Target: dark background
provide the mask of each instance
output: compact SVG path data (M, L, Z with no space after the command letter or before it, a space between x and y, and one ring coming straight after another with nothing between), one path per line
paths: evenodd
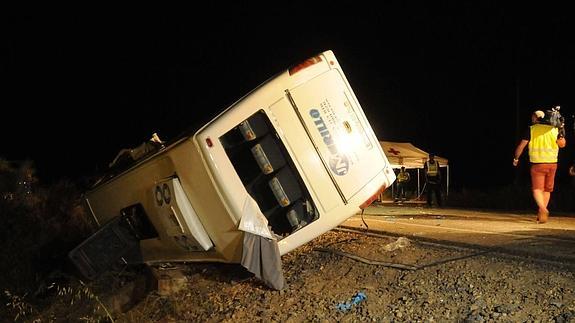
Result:
M387 5L369 6L334 4L315 9L305 5L281 5L255 8L242 5L222 11L223 4L214 3L211 8L180 10L176 14L157 11L120 13L85 11L67 13L4 14L1 24L0 99L1 114L0 133L0 157L10 160L33 159L41 181L48 182L63 178L76 179L103 171L120 149L138 146L156 131L166 141L185 130L204 123L271 76L306 58L328 49L334 51L379 139L391 141L408 141L423 149L449 159L453 188L487 188L507 185L528 174L525 166L516 169L511 166L515 145L533 110L559 105L570 126L575 108L573 93L575 58L571 17L565 8L512 6L504 7L486 2L473 4L464 1L454 4ZM572 159L572 147L561 151L561 165L568 165ZM568 144L575 145L571 127L567 134ZM525 151L521 164L528 163Z

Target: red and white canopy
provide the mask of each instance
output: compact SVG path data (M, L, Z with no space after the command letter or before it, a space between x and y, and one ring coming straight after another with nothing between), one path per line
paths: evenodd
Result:
M400 142L380 141L381 146L390 163L393 168L400 168L403 166L408 169L415 168L423 168L425 163L429 157L429 153L416 147L412 144L407 142ZM435 155L434 159L440 163L440 167L448 167L448 159Z

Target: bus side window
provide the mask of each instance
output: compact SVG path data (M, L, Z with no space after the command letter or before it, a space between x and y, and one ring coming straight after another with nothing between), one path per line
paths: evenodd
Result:
M251 148L252 153L261 170L265 174L270 174L277 171L281 168L287 164L278 145L275 141L272 135L266 135L263 139L259 141L256 145Z
M229 159L247 191L257 203L262 212L268 220L273 232L283 236L291 234L318 218L317 211L285 147L266 114L259 111L230 130L220 138Z
M247 141L251 141L255 139L259 138L263 136L269 132L269 128L265 119L264 114L260 112L253 115L249 118L241 122L238 127L243 137Z

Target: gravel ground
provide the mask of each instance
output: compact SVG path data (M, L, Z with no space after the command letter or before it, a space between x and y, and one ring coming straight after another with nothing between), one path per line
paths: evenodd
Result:
M503 258L489 253L427 245L404 239L372 237L349 232L331 231L283 257L283 266L287 287L281 291L271 290L255 278L251 277L238 265L206 264L191 264L184 267L188 282L182 290L168 297L151 292L135 306L123 314L114 314L117 322L161 321L166 322L332 322L336 321L419 322L575 322L575 278L572 268L512 258ZM418 270L400 269L373 262L418 266ZM341 253L357 256L369 261L363 262L346 256Z
M175 322L358 322L362 321L383 322L575 322L575 280L573 267L502 256L484 251L445 247L401 238L371 236L335 229L282 257L284 274L287 286L283 291L272 290L237 264L200 263L179 265L185 278L178 291L165 296L145 283L150 281L143 268L130 268L104 275L97 281L85 284L67 275L54 275L54 281L43 284L47 287L35 296L41 300L30 307L25 298L9 297L3 315L9 323L18 314L18 321L37 322Z

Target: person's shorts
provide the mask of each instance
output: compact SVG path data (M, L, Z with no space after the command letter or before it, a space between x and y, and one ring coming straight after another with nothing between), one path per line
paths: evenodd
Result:
M531 176L532 188L534 190L542 190L546 192L552 192L554 188L554 180L557 167L557 163L543 163L541 164L532 164L530 171Z

